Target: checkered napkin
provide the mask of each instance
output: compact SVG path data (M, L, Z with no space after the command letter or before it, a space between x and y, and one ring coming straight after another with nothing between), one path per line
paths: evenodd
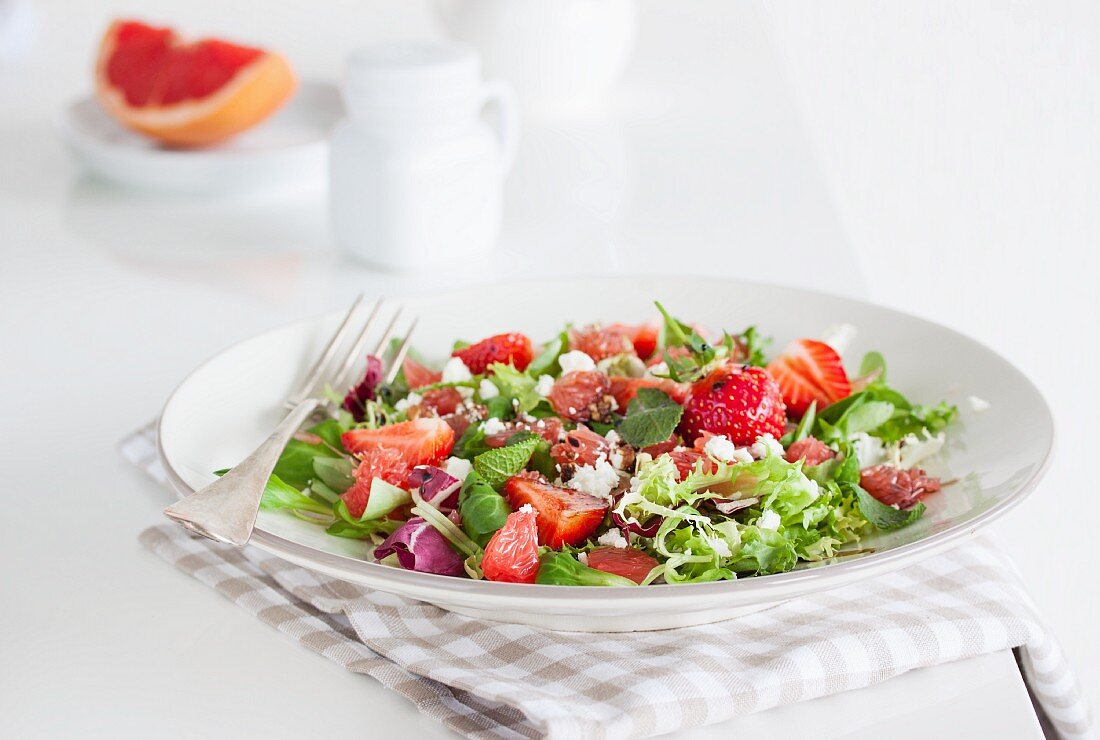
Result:
M672 630L622 634L568 633L472 619L429 605L322 576L252 548L239 549L192 537L175 525L163 524L144 531L140 538L147 548L294 639L354 672L367 674L413 701L420 711L469 738L584 737L620 738L652 735L709 724L777 706L871 685L911 670L1016 647L1030 690L1062 738L1092 738L1093 725L1085 700L1057 644L1043 626L1011 566L988 541L980 540L901 571L822 594L792 600L765 611L716 624ZM123 441L123 455L163 481L147 429Z

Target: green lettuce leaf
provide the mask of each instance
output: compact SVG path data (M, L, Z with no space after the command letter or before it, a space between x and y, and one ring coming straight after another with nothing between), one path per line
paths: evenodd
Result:
M908 509L897 509L881 502L876 499L858 484L851 484L851 488L855 493L861 514L873 525L882 530L892 530L901 528L910 524L922 517L925 511L925 505L919 502Z
M568 350L569 342L567 331L563 330L560 334L545 344L539 355L534 358L525 371L530 378L537 381L538 377L543 374L557 376L560 371L558 360L561 354Z
M627 578L582 565L572 554L551 551L542 556L535 582L539 584L577 586L602 586L625 587L636 586L634 582Z

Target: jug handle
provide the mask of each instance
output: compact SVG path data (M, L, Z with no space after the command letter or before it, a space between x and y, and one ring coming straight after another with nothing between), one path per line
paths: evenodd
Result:
M509 85L501 81L489 81L484 84L482 90L482 107L489 106L495 108L495 122L500 145L501 157L501 175L505 176L510 171L515 158L519 132L519 112L515 93Z

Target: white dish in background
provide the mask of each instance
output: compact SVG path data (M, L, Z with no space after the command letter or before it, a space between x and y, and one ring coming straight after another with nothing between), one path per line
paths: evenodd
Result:
M65 107L60 124L61 136L84 167L101 178L132 187L200 194L287 187L323 187L327 174L328 136L333 126L345 113L337 87L326 83L304 82L286 104L269 119L223 144L208 148L188 149L165 148L149 138L126 128L109 116L92 96L78 100Z
M851 323L860 330L846 356L850 366L872 348L885 354L891 383L915 400L933 403L945 398L960 405L960 421L951 429L946 450L926 467L947 479L960 479L926 500L927 514L912 526L867 538L862 544L877 551L780 574L725 582L618 589L493 583L406 571L363 560L365 544L326 535L322 528L277 512L262 512L251 543L285 559L340 578L477 617L561 629L591 631L634 631L707 623L762 609L777 602L896 570L961 543L1024 498L1047 468L1053 443L1053 421L1047 404L1029 380L999 355L971 339L923 319L858 301L804 290L713 279L632 277L518 282L403 300L408 309L422 317L414 344L430 357L449 347L456 336L473 340L501 331L522 330L538 342L554 335L565 321L639 321L654 318L653 299L659 299L677 315L713 327L739 329L753 323L775 339L774 350L797 336L811 336L832 324ZM241 342L198 367L169 398L159 422L159 450L168 475L182 496L213 480L211 471L238 463L272 430L282 415L281 402L328 339L344 311L300 321ZM989 401L991 408L978 415L965 401L971 394Z

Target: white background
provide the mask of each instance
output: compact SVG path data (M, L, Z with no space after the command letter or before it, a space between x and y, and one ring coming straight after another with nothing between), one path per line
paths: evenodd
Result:
M943 322L993 346L1035 379L1054 408L1058 426L1058 458L1038 493L996 526L1094 700L1100 704L1096 454L1100 200L1100 6L1094 3L643 3L638 51L621 87L579 121L528 121L509 191L501 250L495 259L443 274L385 277L344 261L331 250L321 194L226 198L214 202L127 193L79 175L54 136L53 123L63 102L90 89L90 65L99 34L114 15L137 13L138 4L52 1L31 6L32 28L25 50L0 56L0 346L5 510L0 518L0 705L17 727L91 734L151 730L139 710L174 691L184 707L196 688L163 669L226 684L219 718L245 726L256 719L233 712L239 691L253 707L264 700L264 687L233 681L244 669L214 657L249 644L252 670L287 671L283 638L205 604L214 597L140 550L135 534L157 518L166 498L116 459L115 441L153 416L171 388L202 358L258 330L345 304L359 290L398 292L533 274L615 271L727 274L858 295ZM429 9L417 2L253 2L156 0L140 2L140 16L281 48L304 76L335 78L346 52L373 39L436 37ZM119 703L66 704L91 685L122 697ZM56 692L56 712L31 716L29 699ZM159 714L166 730L191 728L183 713ZM341 697L350 702L361 688L341 676ZM319 729L343 718L322 707Z

